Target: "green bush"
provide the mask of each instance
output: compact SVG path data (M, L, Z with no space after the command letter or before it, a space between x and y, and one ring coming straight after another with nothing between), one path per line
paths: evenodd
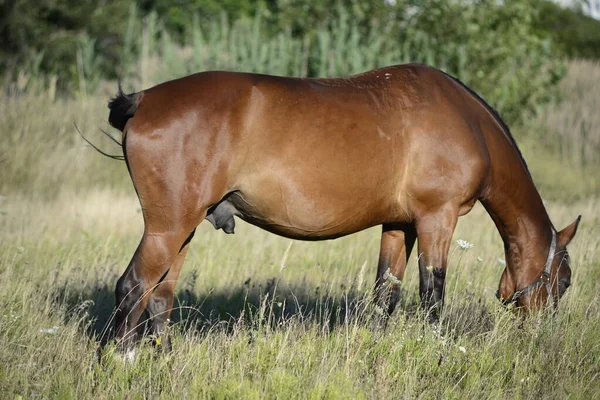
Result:
M42 55L39 72L57 76L60 90L70 92L78 90L78 82L77 53L88 38L93 42L93 51L99 55L94 74L98 74L106 78L116 77L114 66L117 62L121 38L129 10L128 2L121 1L99 2L72 0L53 1L48 0L0 1L0 72L4 72L5 80L9 81L34 59Z
M336 6L325 15L329 18L318 22L308 17L306 25L300 25L297 18L283 11L280 16L290 24L270 34L273 22L259 12L254 18L242 17L231 22L225 15L202 25L200 17L194 18L190 27L178 42L153 12L142 21L137 18L131 18L121 67L127 82L135 82L137 90L160 81L198 71L216 69L269 73L282 75L331 77L348 75L387 65L408 62L422 62L438 67L458 77L488 100L510 122L518 121L524 115L535 112L539 106L554 96L554 87L564 72L564 66L556 60L551 41L533 27L538 17L536 9L538 2L516 0L503 4L490 0L475 2L453 2L437 0L424 0L418 6L406 1L399 1L384 15L366 13L351 5L347 7Z
M381 0L341 2L337 0L316 1L276 0L262 2L195 0L184 6L172 6L163 1L140 1L137 7L117 1L106 7L84 2L69 6L71 1L55 5L43 2L19 16L25 44L12 40L13 47L2 55L2 65L14 72L9 81L31 60L40 60L37 73L57 76L59 90L82 93L93 92L102 79L122 78L129 88L141 89L164 80L203 70L222 69L299 76L344 76L391 64L417 62L433 65L459 78L488 100L510 122L517 121L553 96L555 87L564 70L547 33L539 28L541 0L515 0L501 3L495 0L462 1L440 0L397 0L394 4ZM33 30L30 24L39 13L45 22ZM9 16L24 10L15 6Z
M572 58L600 59L600 21L586 15L579 9L564 8L551 1L546 1L541 6L540 13L540 18L536 21L535 26L538 30L546 33L557 45L562 53Z

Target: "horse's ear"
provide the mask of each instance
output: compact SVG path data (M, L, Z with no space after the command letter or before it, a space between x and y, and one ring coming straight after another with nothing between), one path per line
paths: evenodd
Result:
M563 248L569 244L575 235L577 231L581 218L580 214L574 222L569 225L559 232L558 231L557 240L558 246Z

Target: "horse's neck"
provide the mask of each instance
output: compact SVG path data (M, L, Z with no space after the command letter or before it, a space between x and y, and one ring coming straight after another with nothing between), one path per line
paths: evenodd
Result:
M508 269L514 276L516 285L520 287L529 283L531 272L523 269L530 268L536 269L543 268L546 259L549 246L552 240L552 225L539 194L524 164L515 149L514 160L498 160L497 165L492 159L492 175L486 195L480 200L494 221L504 242L506 258Z

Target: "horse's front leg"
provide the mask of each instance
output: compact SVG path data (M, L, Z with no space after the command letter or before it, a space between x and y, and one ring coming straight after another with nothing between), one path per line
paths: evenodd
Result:
M437 321L443 305L445 279L446 275L448 254L453 234L458 218L456 207L449 205L421 216L417 219L416 226L418 239L420 283L420 290L421 302L431 321Z
M400 226L392 225L383 225L380 252L374 292L375 304L385 313L384 318L392 314L399 300L400 289L400 285L403 279L407 263L416 239L416 232L413 224Z

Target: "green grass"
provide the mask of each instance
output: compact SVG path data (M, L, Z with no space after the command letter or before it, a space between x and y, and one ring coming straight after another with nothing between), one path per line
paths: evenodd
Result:
M417 307L418 276L413 254L404 284L401 308L386 331L371 330L368 296L374 278L379 232L376 228L340 240L318 243L292 242L241 223L235 236L227 236L204 224L196 235L178 286L178 307L174 312L174 353L156 358L147 343L132 366L122 364L111 358L112 347L105 348L102 363L96 358L100 335L113 307L113 286L132 254L142 231L141 219L135 197L119 195L109 191L93 191L86 195L62 195L53 201L43 203L23 196L5 199L0 251L0 388L9 397L92 398L182 398L318 398L461 397L524 398L561 397L592 398L599 392L600 346L597 341L600 334L600 265L598 231L599 200L591 200L569 205L551 203L548 210L559 227L567 224L578 211L585 216L572 248L574 280L556 316L534 318L519 328L520 321L500 307L493 295L501 272L502 243L481 206L460 221L455 237L475 243L473 250L452 249L447 287L447 304L439 328L425 323ZM40 332L57 326L55 334Z

